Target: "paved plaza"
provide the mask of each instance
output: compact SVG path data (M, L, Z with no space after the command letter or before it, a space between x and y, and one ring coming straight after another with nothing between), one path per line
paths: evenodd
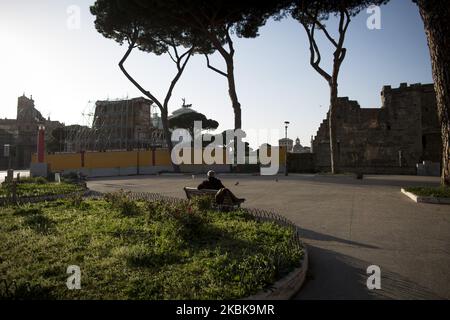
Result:
M248 175L219 175L225 185L238 195L247 199L246 206L273 210L283 215L301 227L302 237L308 246L310 258L310 271L306 282L297 299L411 299L450 298L450 205L417 204L399 192L401 186L438 185L439 178L408 176L365 176L363 181L349 176L299 175L265 177ZM197 186L204 177L197 175L162 175L158 176L135 176L91 179L88 183L89 188L100 191L110 191L122 188L126 190L157 193L184 198L183 186ZM367 277L366 270L371 264L381 267L381 290L368 290L366 285Z

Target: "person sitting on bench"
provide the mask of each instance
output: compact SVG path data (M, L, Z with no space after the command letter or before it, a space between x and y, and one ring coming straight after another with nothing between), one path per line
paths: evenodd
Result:
M218 191L215 197L216 201L219 205L223 203L226 196L230 197L233 203L241 203L245 201L245 199L236 197L231 191L224 186L220 180L215 177L215 172L212 170L208 170L207 175L208 179L203 181L203 182L196 188L200 190L203 189L218 190Z

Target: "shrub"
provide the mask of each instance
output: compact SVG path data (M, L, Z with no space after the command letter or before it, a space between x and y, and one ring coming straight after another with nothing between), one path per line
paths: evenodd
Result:
M152 201L147 203L147 211L148 211L150 220L165 221L172 220L176 222L179 227L180 234L186 239L190 239L201 234L204 224L207 223L207 210L201 210L195 205L187 201L174 204L165 203L160 201Z
M406 188L406 191L413 193L419 196L427 196L441 198L450 198L450 187L408 187L410 188Z
M62 175L62 178L74 180L77 180L79 176L78 175L76 172L71 171L71 172L66 173Z
M20 206L14 209L14 215L24 216L35 215L40 215L42 214L42 210L40 207L36 207L29 204L25 204L27 205Z
M126 193L122 190L116 192L110 193L105 194L105 200L110 203L113 208L118 210L122 215L129 216L136 215L140 213L140 209L136 202L129 197L129 192Z
M34 177L34 182L38 184L44 184L48 183L48 180L43 177L36 177L35 179Z
M202 210L197 207L190 202L182 202L182 203L171 205L170 208L172 212L172 216L181 224L182 228L182 234L185 239L190 239L195 238L201 235L205 225L208 221L207 220L207 210Z
M165 218L170 217L170 216L166 210L167 206L164 202L160 201L150 201L146 203L146 208L149 215L150 220L160 221Z
M23 217L23 224L29 227L35 231L43 234L47 234L54 230L54 221L46 216L40 207L33 206L28 204L23 206L17 207L14 211L14 215L17 215Z
M40 233L44 234L48 234L52 232L54 228L54 221L46 216L41 214L32 214L34 215L29 215L24 217L24 225L28 226L29 227L33 230Z
M193 207L194 207L201 211L204 211L212 209L213 203L213 198L210 196L205 195L203 196L199 196L193 197L190 201Z
M5 280L0 283L0 300L25 300L38 299L47 300L53 298L51 294L52 288L44 287L38 284L32 284L28 282L24 282L22 281L18 283L15 281L9 283Z
M78 173L74 172L67 172L69 173L62 174L61 177L61 181L66 182L72 183L76 183L80 182L80 177Z
M83 200L83 197L81 193L77 193L68 198L67 201L68 199L68 204L69 206L77 208L83 210L89 209L90 207L89 203Z
M172 255L169 250L157 250L153 247L142 243L133 245L121 247L113 250L114 255L125 260L129 266L136 267L157 267L165 263L171 263L175 261L176 256Z
M46 179L47 178L42 177L22 177L18 180L15 180L17 184L46 184L50 182ZM2 186L5 186L9 184L8 182L4 181L3 183L2 181Z

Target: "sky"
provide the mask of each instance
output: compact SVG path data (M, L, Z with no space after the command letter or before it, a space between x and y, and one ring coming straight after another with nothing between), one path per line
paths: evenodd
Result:
M0 38L2 42L0 53L0 118L16 118L17 98L24 93L28 96L32 95L36 106L44 116L69 124L88 125L95 101L99 100L141 96L140 92L127 80L118 67L118 63L127 48L101 35L94 28L94 18L88 10L95 0L0 0ZM235 43L235 72L237 93L242 106L242 122L244 130L268 131L280 137L284 137L284 121L290 121L288 136L295 140L298 136L304 146L309 146L311 136L316 134L318 127L325 117L329 104L329 91L327 83L309 64L309 48L305 32L298 22L287 18L279 22L270 20L261 28L259 37L254 39L233 38ZM417 8L410 0L392 0L380 9L380 29L369 29L366 22L373 14L363 11L352 19L346 40L347 55L341 69L338 94L358 101L362 108L375 108L381 106L380 91L385 84L396 88L401 83L432 83L431 64L422 21ZM234 118L225 77L207 69L204 56L192 56L174 92L169 107L169 113L182 105L182 98L196 110L219 122L219 131L233 128ZM124 66L147 89L162 100L177 69L168 56L160 56L134 51ZM332 54L329 42L323 37L318 37L318 44L322 48L323 68L329 71ZM249 137L251 147L258 147L269 136ZM224 64L219 54L210 58L213 65L224 70ZM329 30L337 30L336 20L332 18L327 23Z

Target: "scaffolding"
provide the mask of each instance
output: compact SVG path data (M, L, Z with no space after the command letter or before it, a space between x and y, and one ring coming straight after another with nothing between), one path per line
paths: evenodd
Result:
M148 149L156 147L166 147L163 130L155 126L155 113L152 113L151 106L151 102L143 98L135 98L133 99L119 99L99 101L92 103L90 100L81 114L82 115L81 124L70 126L64 128L64 147L62 151L67 152L96 151L129 150L140 148Z

